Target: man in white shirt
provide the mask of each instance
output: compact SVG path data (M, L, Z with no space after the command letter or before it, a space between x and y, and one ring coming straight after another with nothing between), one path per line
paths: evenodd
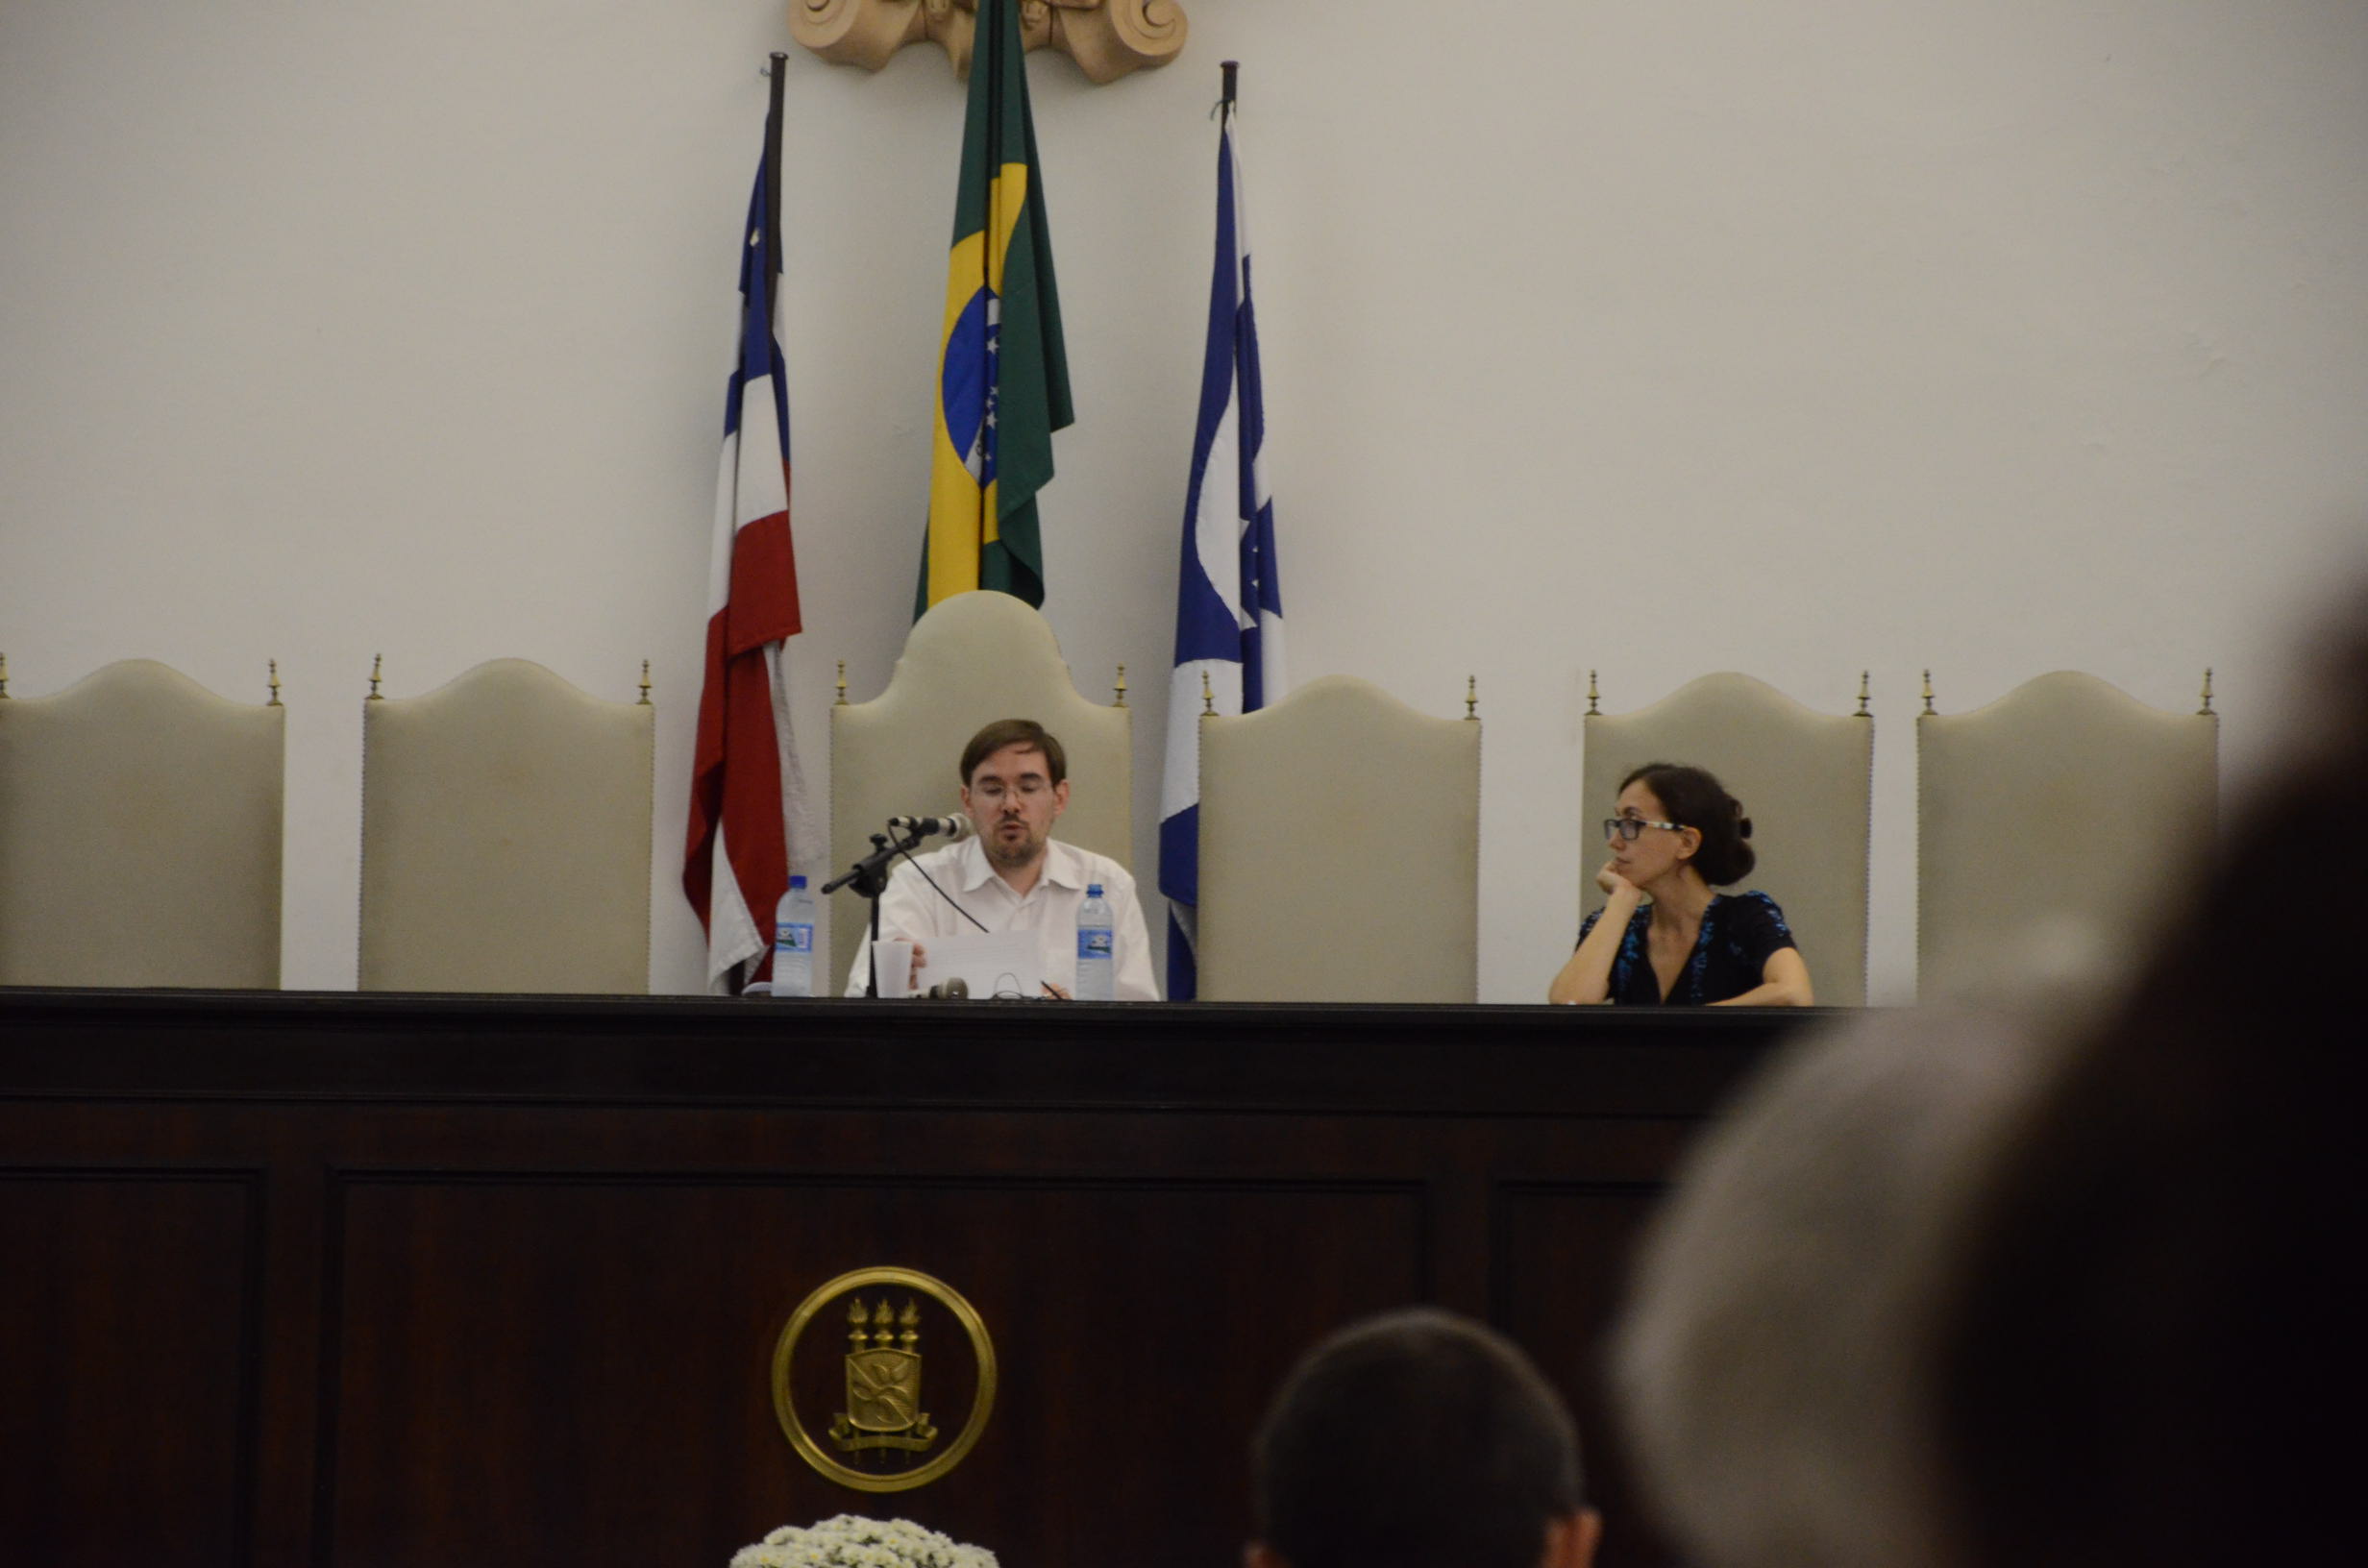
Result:
M1158 1000L1147 931L1130 872L1110 858L1052 840L1049 830L1070 800L1065 754L1058 740L1032 720L1011 719L989 723L972 739L960 758L961 802L977 834L899 865L878 906L881 938L914 943L913 985L927 988L926 948L932 939L984 929L990 933L1028 931L1038 939L1047 993L1066 999L1074 992L1077 916L1090 885L1099 883L1112 917L1116 999ZM863 996L870 977L868 933L851 966L846 994Z

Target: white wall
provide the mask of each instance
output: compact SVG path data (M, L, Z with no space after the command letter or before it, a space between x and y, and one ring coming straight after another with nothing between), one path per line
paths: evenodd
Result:
M1208 265L1217 61L1239 57L1294 674L1354 671L1440 714L1477 673L1488 731L1482 989L1492 1000L1534 998L1569 944L1588 804L1574 801L1586 670L1624 710L1712 669L1743 668L1831 712L1873 671L1878 719L1876 1000L1912 991L1912 730L1916 672L1933 667L1944 708L1975 706L2042 670L2082 667L2176 708L2214 664L2232 762L2255 756L2283 728L2284 613L2303 584L2351 558L2368 493L2368 12L2350 0L1936 0L1827 5L1188 1L1194 37L1180 64L1099 89L1048 55L1032 77L1080 412L1045 502L1049 616L1089 691L1125 661L1138 713L1138 869L1151 867L1173 575ZM359 700L374 651L395 696L426 691L486 656L524 655L618 698L653 657L659 712L657 988L696 987L697 926L675 890L738 231L759 136L766 51L791 47L779 0L421 0L391 8L259 0L0 0L0 638L19 697L54 691L113 657L152 655L250 699L277 656L290 703L287 985L340 988L354 979ZM882 684L907 622L962 95L939 53L914 49L872 78L792 52L789 310L803 597L796 709L820 787L832 658L861 698Z

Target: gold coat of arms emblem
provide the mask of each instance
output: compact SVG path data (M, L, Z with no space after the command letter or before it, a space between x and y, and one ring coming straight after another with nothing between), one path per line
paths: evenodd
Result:
M849 1306L852 1348L845 1358L847 1409L838 1414L829 1431L832 1443L846 1453L881 1447L925 1452L939 1434L920 1408L923 1360L917 1349L920 1313L916 1302L907 1297L900 1314L893 1314L885 1298L869 1312L859 1297ZM876 1333L867 1332L867 1324L877 1324Z
M909 1268L876 1267L844 1273L810 1293L781 1332L774 1357L772 1389L777 1417L794 1449L817 1471L850 1488L882 1493L922 1485L952 1469L978 1439L993 1406L997 1376L993 1347L982 1320L968 1301L940 1280ZM834 1319L845 1321L845 1352L827 1359L826 1335L807 1332ZM939 1401L950 1401L951 1437L930 1412ZM924 1400L925 1369L934 1393Z

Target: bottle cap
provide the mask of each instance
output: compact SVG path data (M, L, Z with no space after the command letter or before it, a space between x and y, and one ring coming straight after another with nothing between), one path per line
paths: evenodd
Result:
M792 874L789 880L789 887L793 890L802 889L807 886L807 878L802 874Z
M1088 896L1097 898L1103 896L1103 889L1100 883L1090 883L1087 891Z

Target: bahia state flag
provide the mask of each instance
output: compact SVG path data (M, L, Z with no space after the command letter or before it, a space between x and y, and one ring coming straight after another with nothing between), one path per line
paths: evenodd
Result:
M790 721L784 643L801 629L798 583L789 516L789 448L784 359L775 324L781 258L778 190L781 57L776 55L772 110L741 253L741 346L728 386L710 566L705 660L690 794L683 886L707 933L706 985L717 992L756 977L770 961L772 920L793 867L807 870L817 849Z
M1160 888L1170 901L1168 997L1186 1001L1197 993L1193 924L1197 893L1198 731L1205 679L1221 714L1251 712L1281 697L1286 684L1282 612L1271 501L1263 461L1263 404L1231 65L1227 66L1219 152L1216 252L1198 416L1183 524L1178 606L1161 810Z
M980 589L1003 591L1041 606L1044 583L1036 495L1053 475L1051 434L1073 419L1042 184L1030 111L1016 0L980 0L969 81L969 98L943 327L941 379L933 431L930 502L915 614L954 594Z

